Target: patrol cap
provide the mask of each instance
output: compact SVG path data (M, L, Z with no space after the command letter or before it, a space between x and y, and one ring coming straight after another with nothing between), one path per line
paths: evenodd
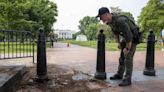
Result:
M108 8L106 7L101 7L98 11L98 15L95 17L97 18L106 13L110 13Z

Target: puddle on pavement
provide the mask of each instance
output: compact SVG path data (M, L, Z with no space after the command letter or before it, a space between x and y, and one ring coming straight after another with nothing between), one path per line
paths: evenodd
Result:
M72 80L78 81L81 80L87 80L91 77L90 76L82 73L77 73L79 74L74 74L76 75L72 76Z

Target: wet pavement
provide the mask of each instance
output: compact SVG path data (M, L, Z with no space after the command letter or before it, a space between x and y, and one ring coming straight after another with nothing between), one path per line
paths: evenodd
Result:
M163 92L164 88L164 60L163 55L164 57L164 52L160 51L155 51L155 64L156 76L149 76L143 75L143 71L145 67L146 53L146 51L138 51L136 52L134 58L133 71L132 85L127 87L119 87L118 84L122 81L113 81L109 80L109 77L113 75L117 70L119 54L119 51L106 51L106 66L107 80L105 80L110 86L106 88L102 88L101 90L95 92ZM96 71L96 57L97 50L91 48L78 46L76 45L70 45L70 47L67 47L67 44L61 43L56 43L54 47L55 48L51 48L47 49L47 60L49 64L64 65L68 66L76 70L78 70L90 75L94 76L94 74Z
M114 81L109 80L109 77L113 75L117 70L118 65L119 51L106 51L106 66L107 80L104 81L107 83L108 87L105 87L105 88L98 84L90 82L86 86L92 90L91 92L163 92L164 88L164 52L160 51L155 51L155 64L156 76L147 76L143 75L143 71L145 67L146 53L146 51L137 51L134 56L133 73L132 81L132 85L127 87L119 87L118 85L121 81L122 80ZM92 48L85 47L74 45L70 45L68 48L66 43L54 43L54 48L48 48L47 51L47 64L50 65L54 65L64 70L62 71L68 71L65 73L62 72L60 75L65 75L69 72L70 73L74 72L74 70L81 72L83 74L79 73L77 74L72 77L73 80L86 80L90 77L88 76L93 76L96 71L96 58L97 50ZM19 65L23 64L27 66L35 66L35 64L32 64L32 58L24 58L22 59L2 60L0 62L1 65ZM70 92L72 91L67 91Z
M82 71L85 73L94 74L96 71L96 66L97 50L92 48L78 46L76 45L70 45L70 47L67 47L67 44L61 43L55 43L54 46L54 48L48 48L47 51L47 60L49 64L65 65L73 68L77 70ZM117 71L118 61L120 52L118 51L106 51L106 72L109 73L113 72L112 73ZM137 51L134 56L133 65L134 72L135 71L143 71L145 67L146 53L146 51ZM164 52L160 51L155 51L155 69L164 69Z

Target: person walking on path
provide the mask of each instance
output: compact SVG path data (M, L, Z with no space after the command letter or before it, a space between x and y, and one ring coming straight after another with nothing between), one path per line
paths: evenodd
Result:
M54 45L53 45L55 37L53 32L51 32L49 33L50 41L50 46L52 49Z
M164 51L164 28L161 32L161 36L162 46L162 51Z

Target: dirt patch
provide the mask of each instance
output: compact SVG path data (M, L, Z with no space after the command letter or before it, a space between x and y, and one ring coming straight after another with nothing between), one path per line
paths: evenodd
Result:
M20 84L13 88L12 92L93 92L94 89L94 92L99 92L98 90L102 88L107 87L106 82L97 80L93 82L90 81L91 76L75 70L65 66L49 65L47 66L48 74L48 80L45 81L41 83L36 82L35 79L36 71L36 67L27 67L27 71L20 82ZM74 78L77 78L81 80L74 80ZM77 77L74 77L75 76ZM81 77L78 77L79 76ZM86 77L87 76L89 77ZM85 79L82 79L83 78Z

